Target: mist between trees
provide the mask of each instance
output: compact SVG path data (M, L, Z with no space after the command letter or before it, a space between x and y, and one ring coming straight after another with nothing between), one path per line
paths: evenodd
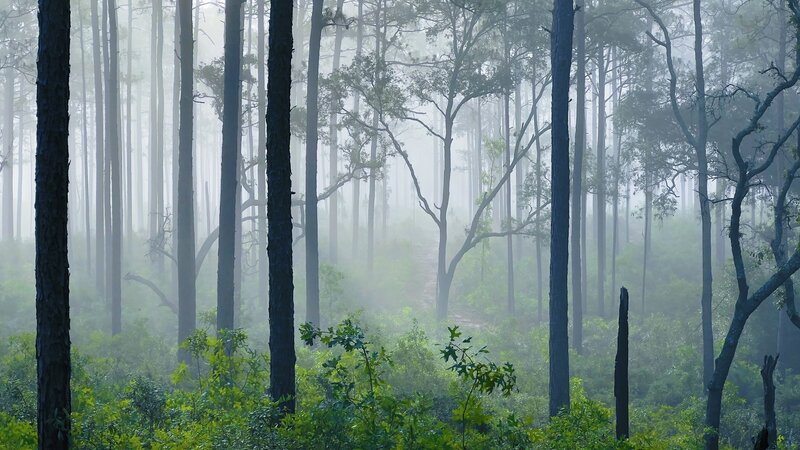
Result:
M800 120L800 6L796 0L587 1L409 0L212 1L170 0L4 0L0 5L0 306L0 449L186 448L635 449L800 449L800 322L792 277L800 267L798 227Z

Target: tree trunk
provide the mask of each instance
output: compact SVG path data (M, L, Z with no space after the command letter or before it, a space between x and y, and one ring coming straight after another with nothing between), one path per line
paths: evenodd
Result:
M708 164L706 150L708 127L706 112L706 100L703 55L703 33L701 17L701 0L693 0L694 31L695 79L697 95L697 133L695 149L698 165L698 199L700 203L702 255L702 288L701 303L703 346L703 364L704 382L708 383L714 371L714 340L712 326L712 287L713 281L711 255L711 228L710 205L708 197Z
M612 278L611 285L612 293L616 286L617 255L619 251L619 183L621 168L621 147L622 131L614 124L612 139L613 153L615 160L612 174L613 178L612 205L612 249L611 268ZM619 86L621 74L617 64L618 63L616 47L612 48L612 82L612 102L613 114L619 113L619 101L620 97Z
M378 173L376 166L375 168L377 157L377 136L373 136L370 145L370 167L369 171L367 225L367 264L369 273L372 273L374 262L375 220L376 184L376 180ZM381 55L381 44L380 25L381 9L383 0L376 1L375 18L375 54L376 61L380 61ZM372 125L373 130L378 127L378 112L373 110ZM378 63L376 65L375 74L376 81L380 75Z
M338 177L338 128L337 115L334 108L331 107L329 122L330 156L329 175L330 185L333 186L337 183ZM329 258L334 265L338 259L338 192L333 192L329 198ZM341 51L343 36L343 30L341 26L336 26L335 31L332 68L333 73L339 70ZM343 0L337 0L337 5L336 14L341 14L343 6ZM339 101L335 97L333 100Z
M554 0L553 19L551 37L552 94L551 164L552 195L551 208L550 308L549 355L549 412L552 417L570 408L569 380L568 296L568 262L569 192L569 105L570 75L574 13L572 2L564 0Z
M534 134L536 138L535 144L536 148L535 173L535 203L536 207L535 220L537 231L535 241L536 273L536 277L537 283L536 287L537 297L537 320L540 324L543 319L543 291L542 268L542 258L541 233L540 212L542 200L542 163L541 165L542 150L539 135L538 108L538 103L534 101L532 108L534 108L533 114ZM533 97L536 98L536 93L535 74L532 86Z
M128 16L127 63L126 98L126 169L127 173L126 180L126 198L125 233L127 233L129 238L133 238L133 187L132 178L133 174L132 165L133 148L132 125L132 90L133 32L133 0L128 0Z
M323 0L313 0L312 8L307 81L307 92L306 105L307 117L306 140L306 201L305 205L306 213L305 235L306 251L306 321L319 326L320 320L319 300L320 296L319 287L319 257L318 224L317 177L318 143L318 85L321 36L323 25L322 11L323 7Z
M290 108L292 40L292 0L272 0L270 4L266 124L267 136L268 229L269 293L270 369L270 396L276 401L283 399L281 406L288 414L295 411L295 368L292 248L291 188L290 123Z
M88 158L88 118L87 105L86 82L85 47L83 25L83 19L80 2L78 4L79 32L81 63L81 121L82 133L81 137L82 151L82 165L85 229L87 274L92 274L91 243L91 217L90 200ZM20 150L20 162L22 159L22 153ZM18 195L21 197L21 189ZM20 169L20 180L22 174Z
M192 26L192 0L180 0L177 4L177 13L180 25L179 49L180 53L180 103L178 157L178 201L176 205L177 219L178 307L178 339L179 345L194 332L196 325L195 245L193 160L192 149L193 122L193 76L194 60ZM188 352L179 350L179 360L188 361L189 357Z
M619 318L619 325L617 339L617 352L615 360L614 383L614 393L616 405L616 437L619 441L629 438L629 403L628 358L629 353L628 344L629 333L628 318L629 299L627 289L622 287L620 291Z
M606 265L606 185L605 181L606 173L606 91L606 66L605 49L601 41L597 50L598 81L597 85L598 93L597 116L598 128L596 150L597 163L596 168L596 199L594 215L596 217L597 229L597 288L599 317L605 317L605 287Z
M218 332L234 329L234 268L237 189L241 188L237 176L240 133L240 102L241 42L241 0L225 0L224 78L222 140L222 157L219 206L219 226L217 300L217 314L216 323ZM230 347L226 344L226 351L230 351Z
M105 169L104 144L105 146L104 125L104 100L101 51L102 42L100 36L100 30L98 8L98 0L90 0L93 43L94 92L95 100L95 169L96 173L95 184L95 236L96 256L95 260L96 274L96 289L98 294L104 299L105 287L105 219L104 215L105 179L104 173Z
M647 286L647 269L651 251L652 229L652 214L653 194L649 179L647 175L645 175L645 182L646 186L645 189L644 228L644 235L642 277L642 292L641 311L643 316L645 313L646 298Z
M111 326L112 336L120 333L122 329L121 263L122 259L122 215L123 211L121 185L121 167L119 125L119 116L120 106L119 102L118 31L116 0L107 0L108 27L109 37L109 58L107 95L108 107L106 114L108 130L107 139L107 155L110 168L111 194L110 198L111 232L110 294L111 300Z
M161 226L164 211L163 188L164 180L163 153L164 98L163 79L163 49L164 41L162 0L153 0L153 10L151 46L151 56L156 59L151 60L150 137L149 157L150 161L149 192L149 235L151 240L157 239L162 231ZM162 267L163 259L156 251L155 259L158 265Z
M768 355L764 357L764 362L760 371L764 392L764 399L765 429L767 432L767 448L772 449L777 449L777 440L778 436L777 429L775 407L775 387L773 374L778 362L779 355L774 356Z
M268 292L267 229L266 206L267 197L266 188L266 122L265 118L266 112L266 82L265 65L266 59L265 4L266 0L257 0L257 66L258 138L258 155L257 178L259 203L258 208L258 295L259 301L267 301Z
M511 185L512 185L511 177L509 177L506 183L505 190L506 194L505 203L507 228L509 232L506 238L507 244L507 310L510 316L514 315L515 305L514 282L514 266L513 243L514 235L510 232L513 229ZM505 170L509 169L511 165L511 133L510 116L509 93L504 94L504 117L505 127L504 131L505 137ZM506 44L506 56L508 59L508 44Z
M570 239L572 260L571 267L572 271L573 335L573 347L578 354L582 354L583 330L582 326L583 314L582 265L581 243L582 229L581 222L582 218L583 176L583 163L586 140L586 104L585 31L584 0L575 0L576 11L574 15L575 25L576 65L576 108L575 131L575 149L572 178L571 231Z
M35 272L36 287L37 421L38 446L40 450L67 450L70 446L70 428L71 400L70 385L71 371L70 344L68 236L68 184L69 152L68 143L69 107L70 3L56 0L40 0L38 19L39 28L37 74L37 132L35 210L35 235L36 249Z
M13 182L14 166L13 162L14 146L14 115L15 85L14 67L10 66L6 68L5 117L6 120L4 132L5 138L5 151L2 159L3 165L3 180L2 225L2 239L6 242L11 242L14 238L14 224L13 205L14 201Z

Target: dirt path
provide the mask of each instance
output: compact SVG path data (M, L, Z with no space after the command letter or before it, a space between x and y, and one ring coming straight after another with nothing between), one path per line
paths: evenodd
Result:
M418 279L422 281L422 291L418 300L422 307L434 314L436 309L437 283L437 246L435 241L425 241L414 244L415 261L417 261ZM482 329L491 326L488 322L480 317L480 313L471 309L454 299L452 292L448 308L448 317L445 323L449 325L454 324L463 328L476 329Z

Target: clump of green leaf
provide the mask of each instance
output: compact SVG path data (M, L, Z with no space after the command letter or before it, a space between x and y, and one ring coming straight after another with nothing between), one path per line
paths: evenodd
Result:
M478 347L472 345L472 336L463 338L458 326L449 327L449 341L441 351L441 355L445 362L452 362L448 369L456 374L467 387L467 393L456 412L460 416L462 448L466 448L466 432L471 410L480 409L480 405L475 399L475 393L491 394L497 390L501 392L503 396L509 396L514 388L516 381L513 365L506 361L501 367L486 357L489 352L486 346Z

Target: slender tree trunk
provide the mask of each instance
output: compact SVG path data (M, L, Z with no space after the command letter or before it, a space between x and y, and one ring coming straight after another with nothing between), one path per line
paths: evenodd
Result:
M17 241L21 241L22 237L22 212L23 186L22 182L23 174L23 161L24 139L25 127L24 129L25 115L25 108L21 108L19 113L18 124L18 129L19 137L18 142L17 173L16 202L17 200L16 209L17 213L15 216L16 223L15 228L15 233ZM24 83L20 83L20 96L23 100L25 98L24 87Z
M273 400L283 399L282 408L291 414L295 409L295 368L293 278L292 265L291 172L290 141L290 108L292 40L292 0L271 0L270 5L266 124L267 136L268 226L269 280L269 347L271 355L270 362L270 394Z
M37 426L38 446L39 450L66 450L70 448L70 425L71 403L70 382L71 374L70 341L68 237L68 183L69 153L68 142L69 108L70 1L40 0L38 19L39 28L37 74L37 140L36 163L35 226L36 258L35 263L36 301L37 409Z
M98 6L98 0L90 0L93 44L94 93L95 101L95 170L96 174L95 183L95 241L96 255L95 259L96 275L96 290L101 297L105 299L105 218L104 214L105 180L104 173L105 169L104 146L105 141L103 80L102 75L103 62L101 58L101 45Z
M538 103L534 101L532 108L534 108L533 117L534 129L536 151L535 172L535 198L536 210L535 215L536 231L535 245L537 292L537 320L540 324L543 319L543 297L542 256L540 211L542 202L542 166L541 162L542 154L542 150L539 135L538 108ZM532 87L533 97L536 98L536 87L535 66Z
M123 211L121 185L121 167L119 125L119 103L118 30L116 0L109 0L107 5L109 38L109 53L108 99L107 121L108 129L107 140L108 144L107 148L110 166L111 192L111 252L110 275L111 312L111 326L112 336L120 333L122 329L121 263L122 259L122 215Z
M569 210L569 100L573 26L575 10L571 1L561 0L554 0L553 19L551 35L552 96L551 105L552 112L551 147L551 178L552 182L551 219L550 296L549 369L549 412L552 417L569 409L570 402L569 383L568 292L568 260L569 248L568 244Z
M224 82L224 93L222 139L222 161L219 205L219 225L217 299L217 332L234 329L234 268L237 189L241 188L237 177L237 169L240 135L240 82L241 60L241 0L225 0ZM226 350L230 352L230 347L226 345Z
M714 369L714 340L712 326L712 288L713 282L711 252L711 228L710 205L708 194L708 164L706 150L708 127L706 111L706 100L703 55L703 31L701 17L701 0L693 0L693 10L695 38L694 46L695 66L695 78L697 97L697 133L695 150L698 164L698 199L700 203L702 255L702 286L701 305L703 344L703 364L704 384L710 382Z
M257 209L258 213L258 288L259 301L267 301L268 292L267 229L266 204L267 199L266 186L266 122L265 118L266 112L266 82L265 65L266 59L265 4L266 0L257 0L257 90L258 154L257 179L259 204Z
M614 124L612 137L613 153L615 160L612 174L613 178L612 195L612 246L611 269L612 275L611 288L613 292L617 285L616 279L617 257L619 250L619 183L621 168L621 144L622 134L618 127ZM612 102L613 114L617 114L620 110L619 105L620 94L619 89L620 75L619 71L616 47L612 48L612 82Z
M84 53L86 48L83 37L83 16L80 3L78 3L78 30L80 37L81 53L81 144L83 151L83 193L84 213L86 232L86 266L88 273L92 274L92 229L91 225L92 217L89 202L89 139L87 102L86 97L86 63ZM19 155L21 162L22 158L22 151ZM22 177L22 172L20 169L20 180ZM21 189L18 195L22 196Z
M641 309L643 316L646 308L647 278L647 270L651 252L652 230L652 215L653 193L653 188L650 184L650 180L646 173L645 178L646 178L645 197L644 220L644 235L642 277L642 296Z
M597 51L598 81L597 86L598 92L597 115L598 128L596 150L596 199L594 215L597 223L597 284L598 308L600 317L605 317L606 245L606 116L606 65L605 48L600 42Z
M178 11L179 7L176 0L175 14L173 24L173 68L172 101L171 105L172 109L171 131L172 135L170 143L171 147L171 185L167 189L170 194L171 208L173 223L177 224L178 183L179 147L179 124L180 120L179 116L180 72L179 42L180 38L180 21L178 15ZM175 299L179 297L178 287L179 269L176 264L170 264L171 284L172 292ZM170 236L173 249L177 250L178 246L178 232L172 232Z
M513 315L515 309L514 276L513 235L511 231L513 227L511 187L512 183L510 176L505 185L506 196L505 201L506 205L506 225L508 229L507 242L507 308L509 315ZM505 127L504 131L505 137L505 171L511 167L511 133L510 116L509 93L504 94L504 117ZM508 44L506 44L506 56L508 60Z
M715 260L718 271L724 267L725 251L725 247L724 243L725 239L724 232L725 210L725 203L720 201L715 207L716 228L715 233L716 237L715 241ZM722 179L718 179L716 183L716 196L719 201L725 196L725 184Z
M614 392L616 404L616 436L618 440L623 440L629 438L629 410L628 357L629 353L628 346L628 310L629 304L628 291L623 287L620 291L619 318L619 324L617 340L617 352L615 360L614 385Z
M150 135L150 147L149 151L150 169L149 235L151 240L157 239L162 232L162 222L164 214L164 160L163 156L164 140L164 99L163 76L163 51L164 41L162 0L153 0L153 9L151 54L155 59L151 61ZM160 269L163 265L163 259L159 253L155 251L155 259Z
M378 173L376 166L377 156L377 136L373 136L370 145L370 160L368 196L367 225L367 264L369 273L372 273L374 265L375 223L376 181ZM375 54L376 61L380 61L381 53L380 21L382 4L383 0L376 1L375 18ZM373 110L372 125L373 130L378 127L378 112ZM380 75L379 70L379 66L376 62L375 75L376 80Z
M583 316L582 261L581 248L585 243L581 243L582 231L581 221L583 217L582 210L583 182L583 163L586 140L586 104L585 31L584 0L576 0L575 24L576 66L576 109L575 132L575 151L573 163L571 219L571 232L570 237L572 261L571 266L572 272L573 326L573 346L578 354L582 353L583 332L582 327Z
M5 70L6 74L5 111L5 119L6 119L4 132L5 138L5 151L2 160L4 165L2 174L3 178L2 231L2 237L5 242L11 242L14 238L14 216L13 211L14 197L13 182L14 166L13 162L14 148L14 114L15 84L14 67L9 66ZM23 139L21 133L19 139Z
M176 205L177 221L178 301L178 338L179 344L190 336L196 327L196 288L194 202L193 158L192 151L193 119L193 76L194 60L192 26L192 0L179 0L176 6L180 27L179 49L180 53L180 103L178 157L178 201ZM179 352L179 358L187 362L189 358L188 352Z
M338 177L338 118L335 110L332 106L329 119L330 158L329 175L330 185L333 186L337 183ZM333 192L329 198L329 250L331 262L335 264L338 259L338 196L337 192ZM339 70L341 51L343 36L343 30L341 26L336 26L335 32L334 43L332 69L334 73ZM336 13L340 14L343 7L343 0L337 0Z
M360 220L359 216L361 203L360 202L360 180L354 180L353 184L353 205L352 256L355 260L358 254L360 224ZM358 11L356 35L356 58L361 57L362 53L363 37L363 0L358 0ZM354 93L354 114L360 118L360 94ZM361 164L361 159L360 152L357 152L355 164ZM363 169L358 169L359 173Z
M306 105L307 117L306 140L306 222L305 226L306 260L306 321L316 325L320 325L319 297L319 257L318 224L317 177L318 143L318 88L321 36L323 25L322 11L323 7L323 0L312 0L311 32L309 43L309 52L307 82L307 101Z
M10 66L6 68L6 109L5 113L6 123L3 132L6 138L4 154L2 160L4 165L3 168L3 241L10 242L14 240L14 99L15 95L14 90L14 67Z
M133 0L128 0L128 16L127 63L126 98L126 168L127 172L126 181L126 200L125 231L129 238L133 237L133 186L132 179L133 175L132 164L133 149L132 126L132 80L133 44Z

